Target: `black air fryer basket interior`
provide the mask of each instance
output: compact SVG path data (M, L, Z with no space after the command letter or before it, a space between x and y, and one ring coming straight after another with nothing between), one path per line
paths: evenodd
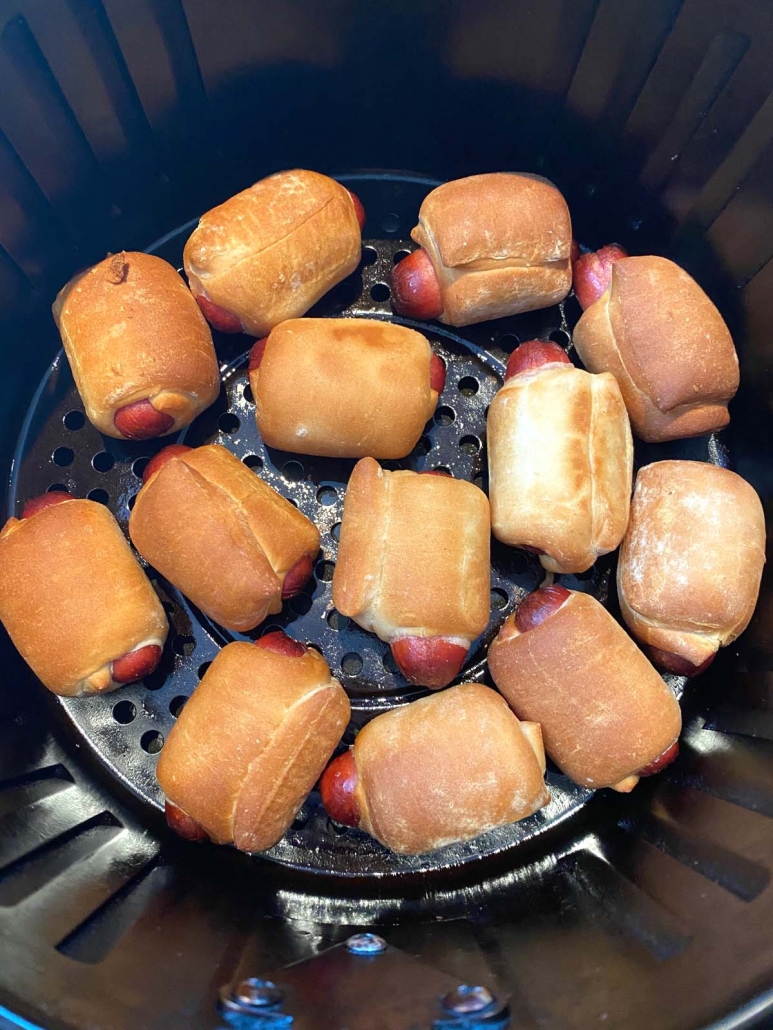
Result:
M539 172L554 180L568 199L578 240L590 247L617 239L635 253L663 253L684 265L718 302L738 343L743 379L727 432L661 447L637 445L637 463L678 455L728 465L750 480L768 508L773 491L773 394L768 341L773 323L773 6L754 0L465 0L365 3L348 0L0 0L0 468L5 470L2 521L24 499L58 485L105 502L125 527L145 461L163 445L107 441L86 421L50 316L53 295L74 271L117 249L149 249L180 266L183 245L200 213L271 171L300 165L336 175L361 197L367 212L361 267L322 301L314 312L390 318L389 271L406 250L422 197L440 180L499 168ZM685 735L678 763L628 796L589 795L550 769L551 806L531 819L429 856L398 859L364 836L329 823L314 792L283 840L264 859L183 842L165 829L153 770L165 736L226 635L164 582L155 580L172 625L161 669L150 678L106 697L62 702L43 692L3 634L0 647L0 1027L31 1024L53 1030L205 1030L226 1025L363 1030L489 1025L562 1030L763 1026L773 1005L773 723L769 714L773 610L769 581L749 631L683 692ZM247 338L215 336L224 382L221 398L183 434L188 443L222 442L319 524L323 546L311 584L270 623L321 648L350 694L354 714L343 743L373 714L418 695L398 674L386 647L333 611L330 593L344 486L353 464L273 452L258 437L246 373ZM579 309L572 297L563 306L461 330L419 324L449 367L438 411L404 468L443 468L485 486L485 412L517 342L548 337L569 348ZM535 557L494 547L490 625L472 650L465 677L484 679L486 645L515 603L543 577ZM242 1017L217 1010L219 992L249 977L271 978L283 991L282 1005ZM485 987L495 998L488 1023L458 1019L440 1000L460 985ZM614 605L611 559L584 575L560 580ZM367 930L389 943L381 955L354 955L342 942Z

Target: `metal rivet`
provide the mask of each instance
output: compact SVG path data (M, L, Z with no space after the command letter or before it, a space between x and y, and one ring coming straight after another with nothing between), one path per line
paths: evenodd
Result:
M249 978L237 984L232 991L232 998L237 1004L246 1008L265 1009L279 1006L282 1002L284 997L282 990L272 982L256 978Z
M494 1004L495 998L487 988L480 986L461 985L444 996L442 1005L445 1010L456 1015L464 1015L479 1014Z
M346 942L347 950L353 954L358 955L374 955L382 953L386 950L387 944L385 940L379 936L371 933L362 933L350 937Z

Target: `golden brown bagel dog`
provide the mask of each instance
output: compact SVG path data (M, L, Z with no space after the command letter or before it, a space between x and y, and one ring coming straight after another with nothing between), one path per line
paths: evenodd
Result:
M157 667L169 627L161 604L108 508L94 501L74 499L68 493L57 490L27 503L20 519L10 518L0 533L0 617L15 646L43 684L54 693L66 696L108 691L149 674Z
M756 605L765 557L765 521L761 501L752 487L736 473L707 463L692 461L660 461L641 468L637 476L629 527L622 545L617 575L618 591L622 615L635 636L647 646L653 663L677 674L693 675L706 668L720 647L727 646L746 629Z
M320 538L315 525L221 445L209 445L193 449L176 444L160 452L147 466L129 523L130 538L141 555L207 615L228 629L245 632L282 609L282 601L298 592L311 574L313 558L319 550Z
M467 840L495 827L528 817L549 802L550 796L544 782L545 756L538 724L519 722L496 692L478 683L465 683L376 717L361 730L352 748L331 762L319 783L327 814L340 823L360 827L393 851L409 855L428 852L454 842Z
M166 811L170 826L187 839L210 839L219 844L233 843L240 851L257 852L271 847L283 836L341 738L350 716L349 700L320 654L277 631L260 638L255 644L232 642L220 651L182 711L163 748L157 768L158 781L167 798Z
M555 342L529 341L515 349L508 363L505 385L493 398L487 420L487 433L492 526L495 537L508 545L525 547L540 553L540 562L547 570L558 573L581 572L591 567L598 556L618 547L627 525L632 480L633 446L627 413L616 381L610 374L592 375L573 366L563 350Z
M88 419L104 434L113 438L142 439L166 435L184 427L215 400L219 392L219 370L209 328L181 277L169 263L146 253L124 252L112 256L74 277L59 293L52 310Z
M421 333L392 323L367 319L308 319L285 320L251 349L249 380L256 405L256 420L261 437L267 445L291 452L335 457L396 459L408 455L418 441L425 425L432 416L445 383L445 367Z
M609 264L610 285L602 295L587 308L574 329L573 342L581 359L590 372L611 372L618 381L635 433L646 442L658 442L696 435L723 428L729 420L727 405L739 386L738 361L733 342L722 316L700 286L679 266L661 256L624 257Z
M361 226L365 215L357 198L335 180L310 170L291 170L271 175L204 214L184 248L184 266L193 293L211 325L225 332L246 332L262 337L283 320L300 317L329 290L357 268L361 255Z
M474 485L445 475L383 470L373 458L363 458L356 466L350 478L345 498L338 557L333 578L333 602L338 611L391 644L393 656L404 676L413 682L433 688L447 686L460 671L472 642L488 623L490 598L490 516L487 496Z
M674 695L636 645L594 597L555 585L533 592L507 620L489 649L488 664L495 683L519 718L540 721L546 752L566 775L582 786L593 789L609 787L626 791L632 789L640 776L654 773L676 757L676 743L681 727L681 712Z
M436 318L453 326L463 326L556 304L568 294L572 280L571 256L572 238L571 222L566 202L556 187L545 178L529 174L504 172L477 175L448 182L434 189L422 202L418 224L410 235L422 248L402 260L393 270L392 285L394 309L406 316L425 319Z

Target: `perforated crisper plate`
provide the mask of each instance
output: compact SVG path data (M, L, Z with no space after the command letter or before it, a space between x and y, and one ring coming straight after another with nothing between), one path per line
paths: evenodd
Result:
M485 423L488 405L501 383L507 355L520 340L549 337L569 346L573 303L456 332L434 325L393 318L389 302L389 269L413 244L405 242L423 196L435 183L421 178L374 174L343 177L363 199L368 217L367 238L359 270L329 293L311 314L322 316L368 316L395 320L423 331L447 366L447 386L413 454L399 462L384 462L386 468L443 469L486 488ZM337 613L332 605L331 587L345 487L354 462L295 455L266 448L258 435L246 369L249 338L214 334L224 383L219 400L177 438L193 445L220 442L316 523L322 536L322 549L309 587L249 637L280 627L321 651L350 696L353 714L341 747L351 744L359 728L374 715L428 693L408 684L396 670L388 646ZM144 681L103 696L59 700L74 731L107 768L147 804L162 807L162 797L155 778L156 757L182 707L222 644L239 637L212 623L151 569L147 569L171 621L169 637L159 669ZM146 459L176 438L130 443L104 438L87 422L65 358L61 351L34 396L15 455L8 514L17 513L21 501L58 486L106 504L125 530ZM327 818L315 789L285 837L265 857L306 870L356 876L425 871L453 866L510 848L545 831L581 808L591 795L549 769L550 805L530 818L423 857L394 856L363 833L337 826ZM518 600L539 585L544 574L535 555L492 544L491 616L485 633L474 643L461 679L484 680L486 647ZM569 587L589 591L606 603L614 562L607 557L586 575L557 577ZM708 437L659 448L656 457L692 457L724 463L721 444ZM148 248L180 267L183 246L195 223L190 223ZM650 449L642 447L638 463L654 460Z

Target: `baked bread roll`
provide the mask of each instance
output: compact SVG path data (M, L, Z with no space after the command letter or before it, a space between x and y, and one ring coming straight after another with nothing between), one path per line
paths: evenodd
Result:
M659 771L676 757L682 714L673 693L621 627L594 597L555 585L530 594L515 613L508 618L490 648L487 661L494 682L519 718L540 722L546 753L566 775L583 787L593 789L608 787L629 792L640 776Z
M335 180L312 171L292 170L271 175L204 214L184 248L184 267L192 291L209 322L220 331L249 333L262 337L283 320L300 317L328 291L357 268L361 255L361 220L365 217L358 199Z
M148 464L129 522L129 535L140 554L208 616L229 630L246 632L282 609L282 601L297 594L311 574L313 558L319 550L320 536L314 524L221 445L209 445L193 449L175 445L162 451Z
M414 330L387 322L365 319L294 319L283 322L251 350L249 379L256 405L257 426L264 442L272 447L298 453L344 458L373 457L393 460L408 455L419 440L424 427L433 414L445 382L445 366L422 335Z
M137 252L123 252L111 256L74 277L59 293L52 310L87 417L102 434L115 438L146 439L177 432L215 401L220 391L219 369L209 328L181 277L170 264L155 256Z
M551 801L544 781L545 755L538 724L519 722L496 692L478 683L465 683L378 716L362 728L352 748L331 762L320 781L321 797L330 817L343 824L360 827L392 851L405 854L420 854L475 837L493 828L525 818Z
M556 573L576 573L590 569L597 557L618 547L627 525L632 480L633 446L627 412L617 383L611 374L592 375L573 366L558 344L530 340L516 349L509 359L506 382L491 403L487 420L487 435L492 526L495 537L506 544L538 551L543 568Z
M718 310L700 287L682 268L661 256L627 257L612 262L610 288L582 314L572 337L581 360L591 372L611 372L619 382L635 434L647 442L658 442L696 435L720 429L730 421L727 406L739 386L738 362L731 336Z
M765 555L765 521L761 501L752 487L734 472L703 462L674 460L656 462L641 469L637 475L628 530L622 545L617 575L618 593L623 617L634 635L647 646L655 664L680 675L694 675L708 665L719 648L732 643L747 627L757 602Z
M435 318L454 326L463 326L549 306L563 300L572 286L571 259L572 233L570 216L564 197L550 181L536 175L506 172L475 175L446 183L431 191L420 206L419 223L410 234L422 249L408 256L393 269L393 303L397 311L412 318Z
M446 475L383 470L373 458L364 458L355 465L345 496L338 556L333 577L333 602L338 611L391 645L393 656L403 675L412 682L432 688L446 687L461 670L472 642L486 628L490 612L490 516L487 496L473 485Z
M10 518L0 533L0 618L15 646L41 682L53 693L64 696L106 692L151 673L159 662L169 626L159 600L110 511L97 502L72 498L67 492L57 490L26 504L20 519Z
M157 779L167 799L166 810L169 825L188 840L209 838L217 844L234 844L240 851L259 852L271 847L284 835L340 740L350 716L349 699L320 654L277 631L252 643L236 642L226 645L218 654L183 709L164 746L157 767Z

